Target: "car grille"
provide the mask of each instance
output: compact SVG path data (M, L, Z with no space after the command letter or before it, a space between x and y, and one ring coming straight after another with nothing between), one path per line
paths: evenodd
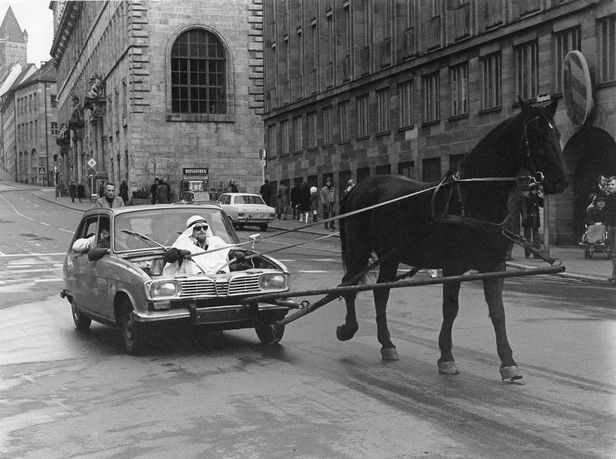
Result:
M230 279L226 279L217 281L210 279L184 279L180 281L182 288L180 297L184 298L189 297L223 297L257 293L261 291L259 283L260 274L247 276Z

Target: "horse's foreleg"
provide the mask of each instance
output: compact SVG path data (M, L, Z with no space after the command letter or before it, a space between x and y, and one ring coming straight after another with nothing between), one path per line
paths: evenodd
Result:
M515 362L512 355L512 350L507 339L505 313L502 293L504 281L501 277L501 279L486 279L483 281L485 297L488 304L490 317L495 331L498 357L501 359L500 373L503 380L508 379L513 380L522 378L522 375Z
M454 358L452 354L452 332L453 324L457 316L459 309L459 294L461 282L448 282L443 284L443 299L442 308L443 320L439 336L439 347L441 355L437 362L439 374L457 375L459 372L456 366ZM443 275L450 275L444 271Z
M386 310L390 289L382 289L374 290L374 297L376 313L377 335L377 339L382 346L381 350L382 360L398 360L398 355L395 347L390 338L390 333L388 329ZM393 280L397 271L398 263L388 263L381 266L377 283L389 282Z
M337 327L336 334L338 340L343 341L350 340L358 330L358 321L357 323L355 304L356 293L348 293L343 296L346 304L347 311L344 324Z

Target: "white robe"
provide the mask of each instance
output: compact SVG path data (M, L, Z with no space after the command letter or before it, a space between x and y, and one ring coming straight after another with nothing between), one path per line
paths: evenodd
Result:
M230 272L228 264L222 268L228 262L228 255L231 247L223 241L220 237L212 235L211 231L208 228L206 242L208 245L207 253L202 255L196 256L189 260L184 259L180 267L178 261L166 265L163 270L163 275L171 277L185 275L192 275L201 273L214 274L219 271ZM189 228L175 241L172 247L189 251L193 254L204 252L204 249L195 244L195 239L192 235L192 228ZM210 253L213 249L217 249L225 246L225 249L220 250Z

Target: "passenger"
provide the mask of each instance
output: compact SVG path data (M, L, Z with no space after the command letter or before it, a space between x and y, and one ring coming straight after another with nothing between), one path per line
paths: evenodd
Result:
M587 214L584 221L586 225L591 225L599 223L603 223L606 217L606 198L600 195L595 197L592 203L588 206L587 210Z
M73 251L80 254L88 254L89 259L99 259L106 254L110 254L110 234L108 228L102 228L100 231L100 235L95 247L96 236L95 234L85 238L76 239L72 247Z
M163 259L167 263L162 271L164 276L191 275L200 273L213 274L220 272L230 272L228 261L230 255L239 259L244 257L241 252L231 252L229 246L219 237L212 234L204 217L195 215L187 219L185 231L179 236L165 255ZM209 251L213 252L193 257L194 254L200 254ZM212 249L221 249L215 251Z

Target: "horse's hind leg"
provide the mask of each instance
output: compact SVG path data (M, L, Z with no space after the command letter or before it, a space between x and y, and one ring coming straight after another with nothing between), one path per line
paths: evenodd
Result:
M500 279L486 279L483 281L485 297L488 304L490 317L495 331L497 348L497 353L501 360L500 373L503 380L507 379L511 380L522 379L522 374L515 362L512 356L512 350L507 339L504 307L502 295L504 281L501 277Z
M382 360L399 360L395 346L390 339L390 333L388 329L386 310L390 289L382 289L374 290L374 297L376 313L377 335L377 339L382 346L381 350ZM398 263L389 262L383 263L380 269L377 283L389 282L394 280L398 267Z
M442 308L443 320L439 336L439 347L441 355L437 362L439 374L455 375L459 373L452 353L452 332L453 324L457 316L459 309L459 294L461 282L448 282L443 284L443 299ZM447 272L444 272L443 275L451 275Z

